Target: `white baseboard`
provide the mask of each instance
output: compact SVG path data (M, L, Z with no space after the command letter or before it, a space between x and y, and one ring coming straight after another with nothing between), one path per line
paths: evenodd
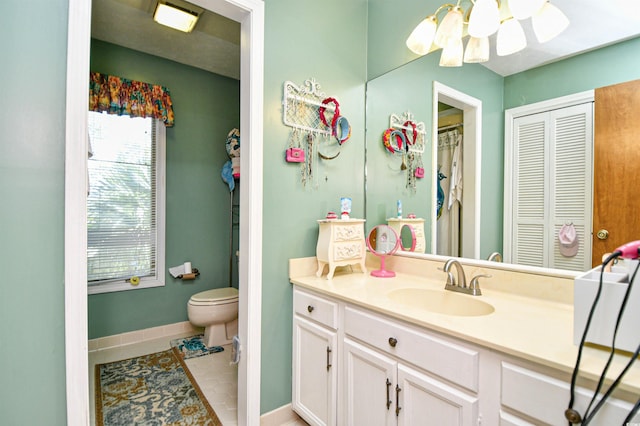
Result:
M109 348L132 344L154 339L186 333L195 333L202 332L203 328L199 327L195 327L188 321L177 323L124 333L115 335L98 338L89 340L88 345L88 352Z
M281 407L264 414L260 418L260 426L280 426L289 423L301 420L299 416L292 410L291 404L287 404Z

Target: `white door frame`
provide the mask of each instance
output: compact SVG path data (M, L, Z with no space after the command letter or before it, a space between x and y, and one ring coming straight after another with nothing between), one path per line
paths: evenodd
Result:
M463 111L464 145L463 176L463 205L461 221L462 236L461 243L461 257L479 259L480 255L480 210L482 127L482 101L438 82L434 80L433 84L432 129L432 170L434 177L432 188L431 228L431 254L437 254L437 215L436 208L438 180L435 176L438 166L437 162L438 136L437 130L438 116L438 101L450 105ZM465 178L473 175L473 179ZM468 184L473 181L473 185Z
M241 342L241 358L238 377L238 425L255 425L260 423L260 397L262 254L262 192L263 120L264 2L260 0L197 0L193 3L241 23L240 129L243 139L241 161L243 176L240 204L240 273L239 334ZM87 108L90 54L91 1L86 0L69 0L67 56L65 159L65 339L67 425L90 425L89 394L87 305L87 266L86 261L87 239L86 214L87 166Z

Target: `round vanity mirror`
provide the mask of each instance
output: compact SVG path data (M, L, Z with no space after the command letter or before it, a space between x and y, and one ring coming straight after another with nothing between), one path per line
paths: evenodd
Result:
M400 240L396 232L389 225L378 225L371 230L366 241L369 249L372 253L380 258L380 269L372 271L370 275L377 277L395 277L395 272L385 270L385 257L394 254L400 245Z
M400 233L400 249L404 251L408 251L412 252L415 251L416 245L416 239L414 227L408 224L404 224L401 228Z

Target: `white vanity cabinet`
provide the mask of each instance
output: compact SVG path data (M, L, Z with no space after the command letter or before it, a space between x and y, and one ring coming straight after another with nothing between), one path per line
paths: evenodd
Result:
M379 315L346 305L344 313L343 371L342 396L344 402L343 413L345 425L431 425L446 426L477 425L479 401L476 393L478 386L478 353ZM462 391L458 387L466 388L470 392Z
M520 426L537 424L566 425L567 421L564 415L570 396L570 383L566 380L555 378L539 367L521 362L514 363L507 360L501 360L501 395L500 426L507 426L515 425ZM600 426L622 425L625 418L632 409L632 404L615 398L609 398L593 418L589 424ZM576 386L574 407L582 416L592 397L593 391ZM632 420L632 424L640 424L640 413Z
M293 303L294 312L293 323L293 336L292 407L301 417L311 425L336 425L337 385L337 344L338 306L336 302L305 292L295 289Z
M564 415L570 396L570 374L493 349L479 346L423 328L381 313L296 286L294 290L293 381L293 409L311 425L383 426L396 425L445 426L498 425L502 426L567 425ZM628 393L609 398L590 424L594 426L620 425L631 410L637 396ZM592 390L576 387L574 409L583 414L593 394ZM637 414L630 424L640 424L640 414Z

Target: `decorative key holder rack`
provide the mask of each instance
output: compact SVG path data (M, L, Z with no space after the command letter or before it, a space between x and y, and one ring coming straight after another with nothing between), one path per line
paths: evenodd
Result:
M400 115L396 114L391 114L389 128L383 133L383 143L387 151L393 155L402 157L401 170L406 171L406 187L415 191L416 180L425 177L425 170L422 161L422 156L425 150L426 142L426 131L424 122L416 122L411 112L407 111Z
M321 86L314 78L305 80L303 85L299 86L290 81L285 81L283 93L283 121L285 125L292 128L287 145L285 157L286 161L292 163L300 163L301 173L301 180L304 186L308 183L318 186L313 177L319 163L316 159L332 160L338 157L342 146L349 138L351 134L351 128L345 117L341 115L339 101L334 97L329 97L320 90Z

